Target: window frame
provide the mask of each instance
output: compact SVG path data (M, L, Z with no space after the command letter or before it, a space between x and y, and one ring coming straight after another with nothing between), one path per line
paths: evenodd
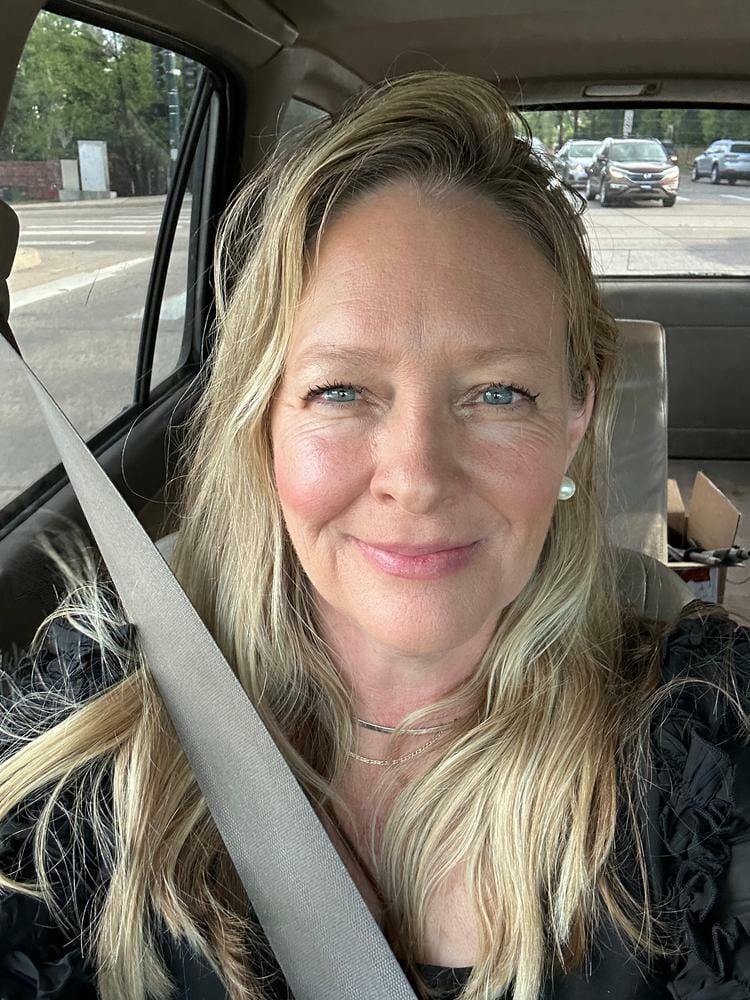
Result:
M36 15L45 11L134 38L190 58L203 67L182 136L175 171L169 186L157 236L145 299L133 385L132 403L85 442L96 457L124 437L143 414L177 386L193 379L203 360L205 331L209 329L213 318L212 257L218 216L230 193L230 150L238 148L240 115L233 112L239 101L239 87L229 71L209 54L164 31L118 15L106 13L75 0L49 0ZM172 252L177 220L189 177L198 162L200 196L197 214L194 206L191 216L185 319L182 345L176 369L153 390L147 365L152 363L164 287ZM5 538L70 482L60 461L0 509L0 540ZM204 127L206 142L201 144Z
M203 69L188 114L175 171L167 192L156 242L146 294L135 372L133 406L146 407L151 398L152 371L161 310L168 271L174 247L175 234L189 179L199 155L199 146L204 130L208 125L212 91L212 86L208 71ZM191 209L191 219L186 280L186 291L190 287L193 268L193 214ZM180 369L186 362L184 329L188 328L190 312L186 293L185 318L182 343L176 369ZM200 193L202 197L204 177L200 177Z

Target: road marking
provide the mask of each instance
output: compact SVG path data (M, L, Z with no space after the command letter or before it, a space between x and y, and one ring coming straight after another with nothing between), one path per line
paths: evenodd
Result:
M30 240L20 240L18 246L68 246L91 245L97 241L91 240L41 240L34 239Z
M186 291L181 292L165 297L162 301L159 314L159 320L180 320L185 316L186 306ZM144 307L126 316L126 319L142 320L144 315Z
M690 197L682 195L677 195L677 200L680 201L690 201L691 199Z
M129 270L145 263L151 263L153 258L149 256L130 259L97 270L79 274L75 274L60 278L11 294L11 312L50 298L79 289Z
M750 197L746 196L742 196L731 194L721 194L721 197L750 202Z
M107 216L101 216L97 219L89 220L93 224L97 224L101 222L150 222L159 221L161 217L161 213L144 214L134 215L120 215L114 213ZM79 224L86 224L86 220L78 218Z
M24 236L49 235L58 235L65 236L70 235L93 236L147 235L157 231L159 227L130 229L98 228L78 228L74 226L63 228L26 228L21 231Z

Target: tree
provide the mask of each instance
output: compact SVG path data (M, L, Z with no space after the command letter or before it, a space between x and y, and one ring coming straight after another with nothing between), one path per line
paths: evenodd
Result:
M743 109L639 108L634 111L633 135L669 140L683 147L704 146L721 137L750 139L750 113ZM524 116L535 134L550 148L559 141L563 142L570 138L602 139L608 136L622 136L624 108L597 108L576 110L547 110L527 112Z
M108 144L111 182L120 195L164 193L169 175L169 138L166 81L157 81L157 71L163 51L141 40L42 11L30 32L19 67L0 140L0 159L25 160L76 158L79 139L105 140ZM196 63L176 55L177 92L183 108L183 119L197 82Z
M106 70L105 55L97 39L87 26L63 17L43 12L38 18L30 33L18 70L5 122L0 139L0 157L6 159L44 159L75 155L77 138L95 138L102 112L102 83Z
M720 138L750 139L750 115L747 111L741 110L707 109L699 112L703 135L703 141L708 144Z

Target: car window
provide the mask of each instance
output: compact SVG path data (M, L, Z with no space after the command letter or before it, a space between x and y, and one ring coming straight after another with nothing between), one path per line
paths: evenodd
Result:
M298 97L293 97L285 104L279 120L278 135L285 136L294 131L304 132L305 128L319 121L330 118L330 113Z
M560 163L554 165L561 179L583 197L582 217L588 234L595 271L602 276L618 277L667 275L750 276L750 177L745 156L737 155L735 161L720 153L730 148L734 154L750 149L750 109L741 107L729 109L700 107L654 108L597 107L593 108L555 108L530 110L523 113L533 133L550 147L585 140L600 144L599 151L610 159L588 163L579 171ZM668 143L669 155L661 142Z
M647 143L629 142L616 142L611 145L609 152L610 158L620 161L637 161L661 163L665 162L667 158L664 148L658 143L654 142Z
M12 205L20 220L19 247L10 279L10 322L22 350L84 438L89 440L133 408L139 348L148 288L169 186L174 176L190 110L204 68L194 59L130 36L42 10L32 28L20 62L0 143L0 195ZM0 524L7 520L7 506L58 464L58 457L23 377L0 373ZM156 385L175 370L180 358L188 277L191 194L190 184L179 216L161 308L151 384Z
M588 143L574 142L570 144L569 150L571 155L578 157L589 157L594 155L599 147L599 143Z

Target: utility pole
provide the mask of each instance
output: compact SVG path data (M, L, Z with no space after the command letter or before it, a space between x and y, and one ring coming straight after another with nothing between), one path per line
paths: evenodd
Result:
M181 138L181 119L180 96L178 82L181 72L177 67L175 53L169 50L164 50L167 72L169 133L170 179L174 176Z

